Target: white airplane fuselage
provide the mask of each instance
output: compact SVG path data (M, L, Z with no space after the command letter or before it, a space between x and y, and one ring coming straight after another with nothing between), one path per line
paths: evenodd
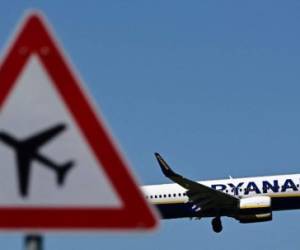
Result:
M300 174L294 174L290 175L282 175L244 178L233 178L221 180L203 181L197 182L216 190L241 199L237 208L223 209L220 212L216 209L208 210L204 210L197 208L195 210L195 205L191 202L186 194L186 189L175 183L171 184L151 185L143 186L142 190L147 200L156 206L162 218L167 219L188 217L195 218L220 216L228 216L237 219L243 223L266 221L272 219L272 211L296 209L300 209Z

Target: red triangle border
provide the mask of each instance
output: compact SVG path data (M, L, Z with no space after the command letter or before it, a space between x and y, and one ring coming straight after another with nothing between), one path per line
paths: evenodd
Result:
M16 37L12 42L0 66L0 112L14 85L29 57L34 53L39 58L74 120L89 144L97 160L103 166L106 173L125 206L121 209L99 208L80 208L71 207L62 208L58 207L52 208L33 207L28 208L12 207L0 207L0 229L11 230L29 229L64 230L79 230L86 229L90 230L115 229L119 230L126 229L153 229L158 225L155 214L145 201L141 192L135 183L134 179L110 135L101 116L95 111L80 83L72 70L63 53L51 32L42 14L37 12L32 12L24 19Z

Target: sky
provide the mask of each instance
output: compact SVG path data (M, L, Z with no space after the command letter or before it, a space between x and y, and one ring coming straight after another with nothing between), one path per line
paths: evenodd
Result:
M40 9L46 16L75 67L105 118L141 185L165 183L169 182L161 173L153 156L154 152L159 151L174 169L188 177L198 180L251 176L270 175L288 173L299 173L300 169L300 73L299 69L300 57L300 10L299 1L163 1L39 1L35 0L19 1L12 0L2 3L0 10L0 46L3 50L26 9ZM57 233L45 234L45 250L59 250L108 249L129 250L140 249L181 249L191 248L214 249L298 249L300 241L298 236L300 211L275 212L272 222L259 223L243 225L230 218L223 218L224 231L219 235L212 232L209 219L195 220L185 219L162 221L158 230L152 233L76 233ZM22 249L23 234L18 233L2 233L0 237L1 249Z

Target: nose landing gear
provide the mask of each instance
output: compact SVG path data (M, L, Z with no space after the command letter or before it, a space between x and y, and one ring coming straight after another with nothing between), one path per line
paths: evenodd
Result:
M222 223L220 217L215 217L212 221L212 227L214 232L219 233L222 231L223 227L222 228Z

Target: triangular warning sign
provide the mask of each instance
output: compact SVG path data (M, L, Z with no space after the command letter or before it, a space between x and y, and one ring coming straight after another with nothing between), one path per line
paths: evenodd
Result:
M0 229L150 229L156 225L156 219L135 183L123 159L117 149L104 124L103 120L95 111L89 97L83 89L41 15L37 13L31 13L24 20L16 36L12 41L0 67L0 157L1 161L0 182Z

